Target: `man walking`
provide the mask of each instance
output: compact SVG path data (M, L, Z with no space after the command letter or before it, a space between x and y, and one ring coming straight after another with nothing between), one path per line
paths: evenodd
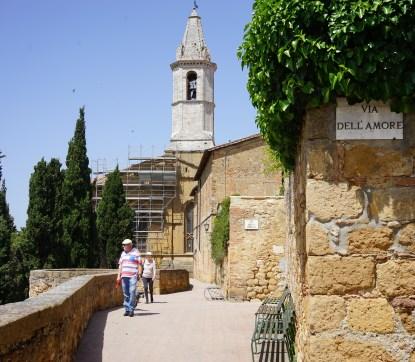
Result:
M124 251L123 251L119 260L119 269L117 279L118 283L121 279L121 281L124 297L124 303L125 311L124 316L128 316L133 317L134 313L136 294L136 287L138 275L141 271L141 259L139 251L133 247L132 241L129 239L125 239L122 243Z

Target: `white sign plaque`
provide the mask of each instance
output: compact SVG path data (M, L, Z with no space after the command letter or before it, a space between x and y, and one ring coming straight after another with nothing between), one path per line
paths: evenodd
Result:
M337 100L336 115L336 140L380 139L403 139L403 114L392 112L387 104L381 102L359 103L352 105L348 105L346 98L340 98Z
M258 230L259 228L259 224L258 219L246 219L244 220L245 230Z

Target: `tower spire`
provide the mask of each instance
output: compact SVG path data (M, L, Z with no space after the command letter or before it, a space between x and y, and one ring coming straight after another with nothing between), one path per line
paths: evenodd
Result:
M177 49L176 54L176 60L210 60L210 55L205 41L200 17L197 12L198 5L194 0L194 5L191 13L188 18L184 35L181 43Z
M199 152L214 146L214 74L216 70L216 64L211 61L209 52L203 34L201 19L197 12L197 4L194 0L194 6L190 15L187 20L184 36L176 52L176 60L171 66L173 73L172 131L168 150L183 152Z

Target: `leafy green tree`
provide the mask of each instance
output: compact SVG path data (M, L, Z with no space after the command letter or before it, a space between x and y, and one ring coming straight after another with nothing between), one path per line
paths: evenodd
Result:
M212 257L216 264L221 264L224 258L227 254L228 245L229 237L229 220L230 198L226 197L222 202L220 206L220 210L214 220L213 228L211 238L212 253Z
M337 96L345 96L350 103L374 100L390 101L392 110L406 112L415 109L415 64L414 60L415 46L415 2L411 0L378 0L368 1L356 0L316 1L293 0L254 0L252 21L245 28L244 40L237 53L243 67L250 68L247 87L253 104L257 110L256 121L264 137L275 152L285 169L293 169L297 147L306 109L334 102Z
M6 198L6 188L5 181L2 174L2 167L1 160L4 156L0 150L0 266L8 262L10 254L10 250L11 236L15 230L14 221L10 213L8 204Z
M9 211L9 207L6 198L6 190L5 181L3 178L1 160L4 156L0 151L0 231L0 304L8 303L15 301L13 295L16 286L13 282L17 274L17 269L12 261L13 257L11 243L12 236L16 229L15 228L13 219Z
M87 267L96 265L97 257L95 250L94 240L94 215L92 205L92 195L89 162L87 155L85 132L85 115L84 108L81 108L79 117L76 123L75 133L69 144L66 162L67 169L65 169L62 193L63 229L63 241L67 251L67 266L76 267Z
M122 181L118 167L108 175L103 190L102 198L97 207L97 226L98 236L101 252L101 266L111 267L115 268L120 254L120 241L125 238L131 238L133 234L133 222L134 212L128 205L126 200Z
M35 167L34 172L31 176L29 188L29 200L27 226L28 243L27 247L32 249L31 254L37 259L36 268L55 268L64 266L63 254L64 250L61 246L62 234L62 205L61 198L63 178L63 174L61 170L61 164L58 159L53 159L47 164L43 158Z

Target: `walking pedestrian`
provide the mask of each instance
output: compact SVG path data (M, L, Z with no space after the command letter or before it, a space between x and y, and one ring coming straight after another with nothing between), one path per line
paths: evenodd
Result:
M124 249L119 260L119 269L117 278L117 282L121 281L124 298L124 302L123 304L125 309L124 316L128 316L133 317L134 315L136 292L137 279L142 270L141 265L141 257L139 251L133 247L133 242L129 239L125 239L122 243Z
M146 300L146 304L150 303L149 302L148 297L148 292L150 292L150 300L152 304L153 302L153 285L156 275L156 265L151 252L147 252L145 256L145 260L143 264L143 269L142 278L144 287L144 291Z

